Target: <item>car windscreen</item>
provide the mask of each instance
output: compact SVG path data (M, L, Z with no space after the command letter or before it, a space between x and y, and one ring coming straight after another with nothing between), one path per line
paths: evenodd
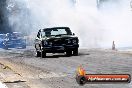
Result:
M61 35L72 35L71 31L69 30L71 29L66 28L68 29L64 28L52 28L50 29L49 27L48 29L44 29L42 32L42 36L45 37L46 36L47 37Z
M19 39L23 37L21 33L13 33L8 35L9 39Z

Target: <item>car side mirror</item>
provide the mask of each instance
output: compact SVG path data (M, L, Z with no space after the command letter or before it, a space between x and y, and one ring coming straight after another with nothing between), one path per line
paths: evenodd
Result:
M75 33L72 34L75 35Z
M39 37L41 36L37 35L38 38L41 38Z

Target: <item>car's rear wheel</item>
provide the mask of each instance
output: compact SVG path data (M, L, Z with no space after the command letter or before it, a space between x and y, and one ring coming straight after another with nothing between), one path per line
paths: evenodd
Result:
M66 52L66 56L71 56L72 55L72 51L71 50L67 50Z
M78 56L78 48L77 48L73 50L73 54L74 56Z
M44 58L46 57L46 52L44 51L41 52L41 57Z
M26 45L24 45L23 44L22 49L25 49L26 47Z
M36 54L37 57L41 57L41 52L37 51L36 53L37 55Z
M3 48L7 50L8 50L8 48L5 44Z

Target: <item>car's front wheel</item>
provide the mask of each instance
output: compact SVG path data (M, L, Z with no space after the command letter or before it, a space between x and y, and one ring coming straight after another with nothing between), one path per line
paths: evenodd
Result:
M41 57L44 58L46 57L46 52L44 51L41 52Z
M74 56L78 56L78 48L77 48L73 50L73 54Z
M8 50L8 47L5 45L2 47L7 50Z
M66 52L66 56L71 56L72 55L72 51L71 50L67 50Z

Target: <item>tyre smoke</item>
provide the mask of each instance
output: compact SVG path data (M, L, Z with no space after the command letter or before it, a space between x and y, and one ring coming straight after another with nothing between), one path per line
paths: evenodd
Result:
M78 36L79 36L80 41L80 45L81 47L90 48L102 48L107 47L107 48L112 46L112 41L115 41L115 45L119 47L124 47L131 46L132 42L131 37L131 30L132 26L131 25L132 13L130 7L130 0L102 0L98 3L96 2L100 0L8 0L8 9L10 12L9 18L9 22L11 26L15 31L19 31L19 30L25 33L25 32L33 38L37 36L36 35L32 35L33 33L37 33L38 30L41 29L48 27L65 26L67 26L71 28L72 32L73 32Z

